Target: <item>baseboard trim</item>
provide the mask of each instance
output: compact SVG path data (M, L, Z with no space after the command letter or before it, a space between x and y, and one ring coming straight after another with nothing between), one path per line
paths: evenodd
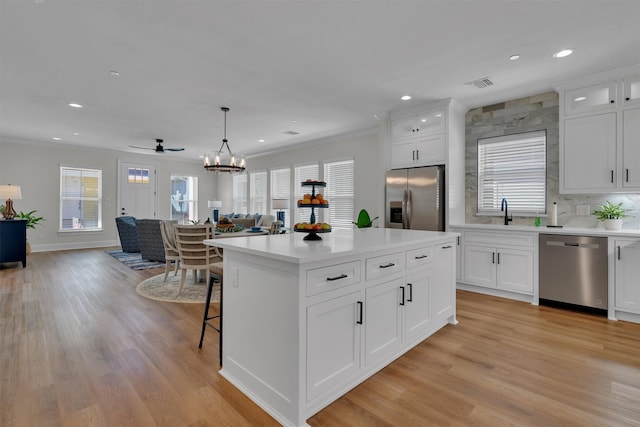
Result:
M106 241L80 242L53 244L31 245L31 249L32 253L39 252L60 251L65 250L89 249L98 248L119 246L118 240L108 240Z

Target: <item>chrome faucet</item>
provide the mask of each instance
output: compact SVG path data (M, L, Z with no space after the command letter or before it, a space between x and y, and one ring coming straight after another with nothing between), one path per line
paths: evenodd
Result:
M508 204L506 198L503 198L501 202L501 211L504 211L505 213L504 219L504 223L505 227L509 222L512 221L512 217L509 217L508 214Z

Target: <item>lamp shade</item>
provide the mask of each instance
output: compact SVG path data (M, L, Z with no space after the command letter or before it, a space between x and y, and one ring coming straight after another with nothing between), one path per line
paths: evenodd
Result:
M280 209L289 209L290 206L289 199L272 199L272 203L273 209L279 210Z
M209 200L208 203L208 208L214 209L212 208L218 208L218 209L222 207L222 202L218 200Z
M13 185L0 185L0 199L9 199L16 200L21 199L21 187Z

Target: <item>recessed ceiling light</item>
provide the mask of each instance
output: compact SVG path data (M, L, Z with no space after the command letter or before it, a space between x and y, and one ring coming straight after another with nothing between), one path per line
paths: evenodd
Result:
M261 143L266 141L263 139L259 139L258 142L262 142Z
M436 114L435 117L442 117L442 114Z
M411 98L411 96L407 95L405 95L401 97L401 100L406 101L410 100Z
M77 136L81 133L78 132L74 132L73 135Z
M586 100L586 97L582 96L578 97L573 100L578 102L581 101Z
M556 58L561 58L566 57L572 54L574 50L570 49L563 49L553 54L553 57Z
M83 105L76 103L69 103L68 105L73 108L83 108Z
M120 73L117 71L113 70L109 72L111 73L110 74L113 76L120 76Z
M52 139L56 141L60 141L62 139L59 137L52 137Z
M422 120L421 118L421 122L424 122L422 123L426 122L426 120L424 117Z
M514 54L509 57L509 60L514 61L520 58L520 55L518 54Z

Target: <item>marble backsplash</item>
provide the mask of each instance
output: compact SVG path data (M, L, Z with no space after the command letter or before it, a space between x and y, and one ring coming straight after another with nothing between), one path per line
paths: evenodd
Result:
M465 134L466 181L465 188L466 210L465 214L466 224L503 224L503 217L493 216L477 216L477 140L481 138L505 135L546 129L547 135L547 202L548 210L553 202L557 202L558 224L569 227L603 227L602 223L595 218L591 213L608 200L614 203L623 203L623 208L630 210L629 217L624 219L623 229L640 229L640 194L603 194L585 195L559 194L559 110L558 95L555 91L470 110L466 115ZM513 225L534 225L534 218L513 216ZM577 206L589 206L589 216L577 216ZM547 225L547 218L541 214L541 225Z

